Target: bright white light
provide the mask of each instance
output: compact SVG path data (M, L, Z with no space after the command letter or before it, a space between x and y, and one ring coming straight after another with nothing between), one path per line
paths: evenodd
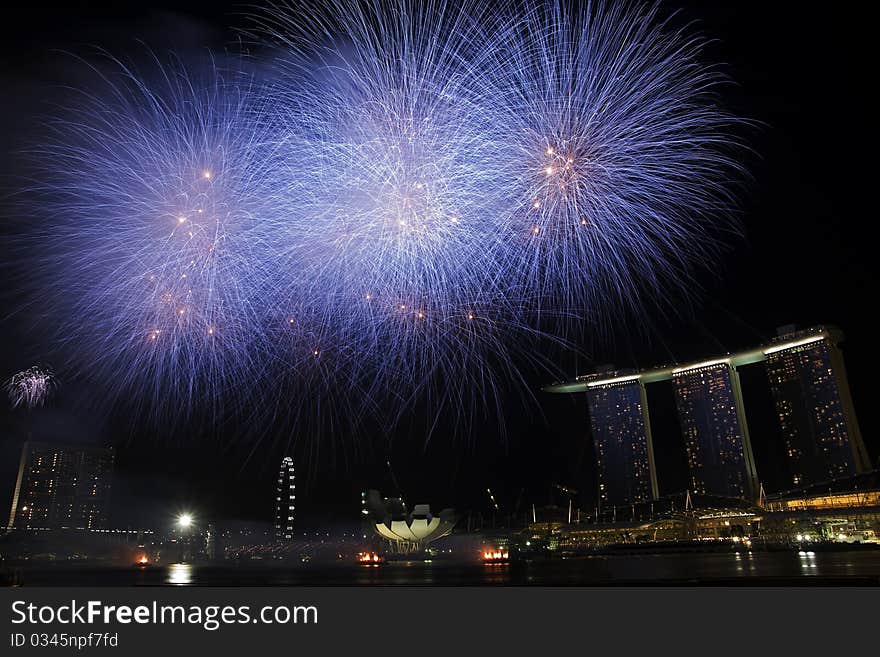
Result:
M691 370L704 368L729 363L729 359L723 359L711 360L684 366L679 368L673 369L673 374L677 374L683 372Z
M178 525L183 528L190 527L193 522L193 516L188 513L184 513L179 516L177 520Z
M641 375L630 375L609 379L588 382L586 387L594 387L622 383L639 380Z
M820 341L825 339L825 335L821 335L790 342L789 342L774 346L764 350L763 354L767 355L788 349Z
M192 565L184 563L178 563L170 565L166 582L174 585L187 585L192 583Z

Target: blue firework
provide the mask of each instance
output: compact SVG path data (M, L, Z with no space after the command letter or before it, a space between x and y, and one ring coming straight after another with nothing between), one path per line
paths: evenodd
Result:
M161 62L154 58L144 72L112 59L93 69L95 82L71 93L69 108L54 118L49 139L34 152L38 170L33 189L40 194L44 213L32 241L46 288L40 293L59 340L74 355L76 364L107 380L114 389L146 395L148 403L212 398L230 382L257 370L263 345L264 291L271 282L265 275L270 261L268 213L274 192L265 174L272 158L252 116L259 108L252 100L249 81L232 74L226 80L210 60L193 72L176 60Z
M471 60L480 47L480 28L471 7L441 4L329 6L323 15L308 17L291 9L274 13L270 36L282 45L273 92L279 126L279 160L291 159L282 168L288 206L284 214L285 269L300 278L286 303L295 308L291 322L333 350L336 365L341 352L351 355L346 364L374 380L371 389L420 391L433 375L468 383L490 351L497 356L510 348L495 329L502 320L512 334L517 318L508 313L506 291L494 278L503 274L496 258L505 247L499 229L497 195L502 173L495 164L496 145L490 140L494 115L476 104L469 85L472 79Z
M36 152L41 167L34 188L46 213L30 232L36 273L64 347L103 377L159 403L215 401L248 388L267 408L355 406L352 416L381 407L397 417L421 398L455 418L499 403L501 386L521 380L518 365L538 359L530 339L589 325L687 284L693 265L713 258L720 236L733 228L734 182L742 177L735 119L717 100L723 75L702 62L704 39L661 19L657 7L628 3L571 4L553 0L488 5L427 0L327 4L316 11L300 5L279 5L257 20L257 34L273 57L258 78L247 73L248 57L222 72L215 66L154 61L145 74L115 60L100 68L96 85L80 92L52 125L52 138Z
M522 299L529 305L583 322L585 317L606 316L619 309L638 310L649 296L682 290L694 265L712 260L720 237L737 229L732 217L734 183L743 179L736 128L743 123L719 103L718 90L727 80L716 68L701 62L706 40L659 17L659 6L624 2L571 3L560 0L546 0L499 17L474 84L480 103L497 113L495 138L506 183L500 188L503 224L511 247L509 272L517 279Z

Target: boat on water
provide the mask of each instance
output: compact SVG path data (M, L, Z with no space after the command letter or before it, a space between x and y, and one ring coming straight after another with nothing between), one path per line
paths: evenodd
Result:
M490 564L500 564L509 563L510 559L509 551L506 549L497 548L499 549L484 549L481 555L483 563Z
M388 561L385 556L377 552L366 551L358 553L357 558L357 562L362 565L369 566L376 566L384 564Z

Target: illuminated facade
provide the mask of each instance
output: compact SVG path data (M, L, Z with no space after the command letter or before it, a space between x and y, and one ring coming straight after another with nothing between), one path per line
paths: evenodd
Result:
M74 446L28 441L23 445L18 475L9 520L9 527L17 529L56 528L101 529L107 527L114 460L113 448Z
M291 457L283 457L277 481L276 492L275 517L275 539L280 540L291 540L293 536L293 526L295 506L295 477L294 464Z
M842 492L841 493L831 492L824 494L798 496L789 498L782 497L778 499L768 501L767 508L772 511L798 511L821 510L834 510L873 507L880 509L880 490Z
M625 505L657 499L658 492L646 395L644 387L637 377L615 374L598 375L588 383L587 395L594 447L597 460L599 497L602 507Z
M767 349L767 373L784 442L789 466L789 482L795 488L866 471L870 467L849 391L842 355L837 345L841 337L839 332L818 328L807 331L783 333L778 339L779 345Z
M621 392L600 397L593 394L593 388L619 386L633 388L672 379L690 469L692 493L756 500L759 489L744 410L737 368L765 362L791 470L790 481L796 487L866 472L870 465L858 425L838 344L842 338L839 329L819 326L803 331L784 331L770 343L726 355L718 359L684 365L668 365L598 380L594 373L544 387L545 391L556 393L588 393L594 436L611 435L615 429L622 434L625 414L621 409L628 403L634 407L635 396L628 398ZM600 478L620 477L621 467L613 468L612 450L603 438L603 445L598 445ZM645 434L650 456L650 426L645 413Z
M755 499L758 491L757 478L743 406L738 374L727 359L696 364L673 370L673 386L687 454L692 489L696 494Z

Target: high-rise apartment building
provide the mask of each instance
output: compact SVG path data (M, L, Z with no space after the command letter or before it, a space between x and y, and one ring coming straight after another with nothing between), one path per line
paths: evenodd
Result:
M692 491L698 494L754 499L758 493L757 477L743 405L738 373L731 365L728 358L674 369L672 375L677 407L687 454Z
M795 332L792 327L782 327L773 345L765 350L768 377L782 434L789 467L790 486L799 487L867 471L870 467L850 394L842 354L837 344L843 339L839 330L820 327Z
M107 527L114 460L114 450L110 448L64 445L31 441L27 441L23 447L8 527L17 529L40 528L65 528L98 529Z
M602 506L619 506L657 499L658 489L654 461L651 433L645 390L637 375L612 372L585 378L587 382L587 394L593 441L597 459L599 498Z

